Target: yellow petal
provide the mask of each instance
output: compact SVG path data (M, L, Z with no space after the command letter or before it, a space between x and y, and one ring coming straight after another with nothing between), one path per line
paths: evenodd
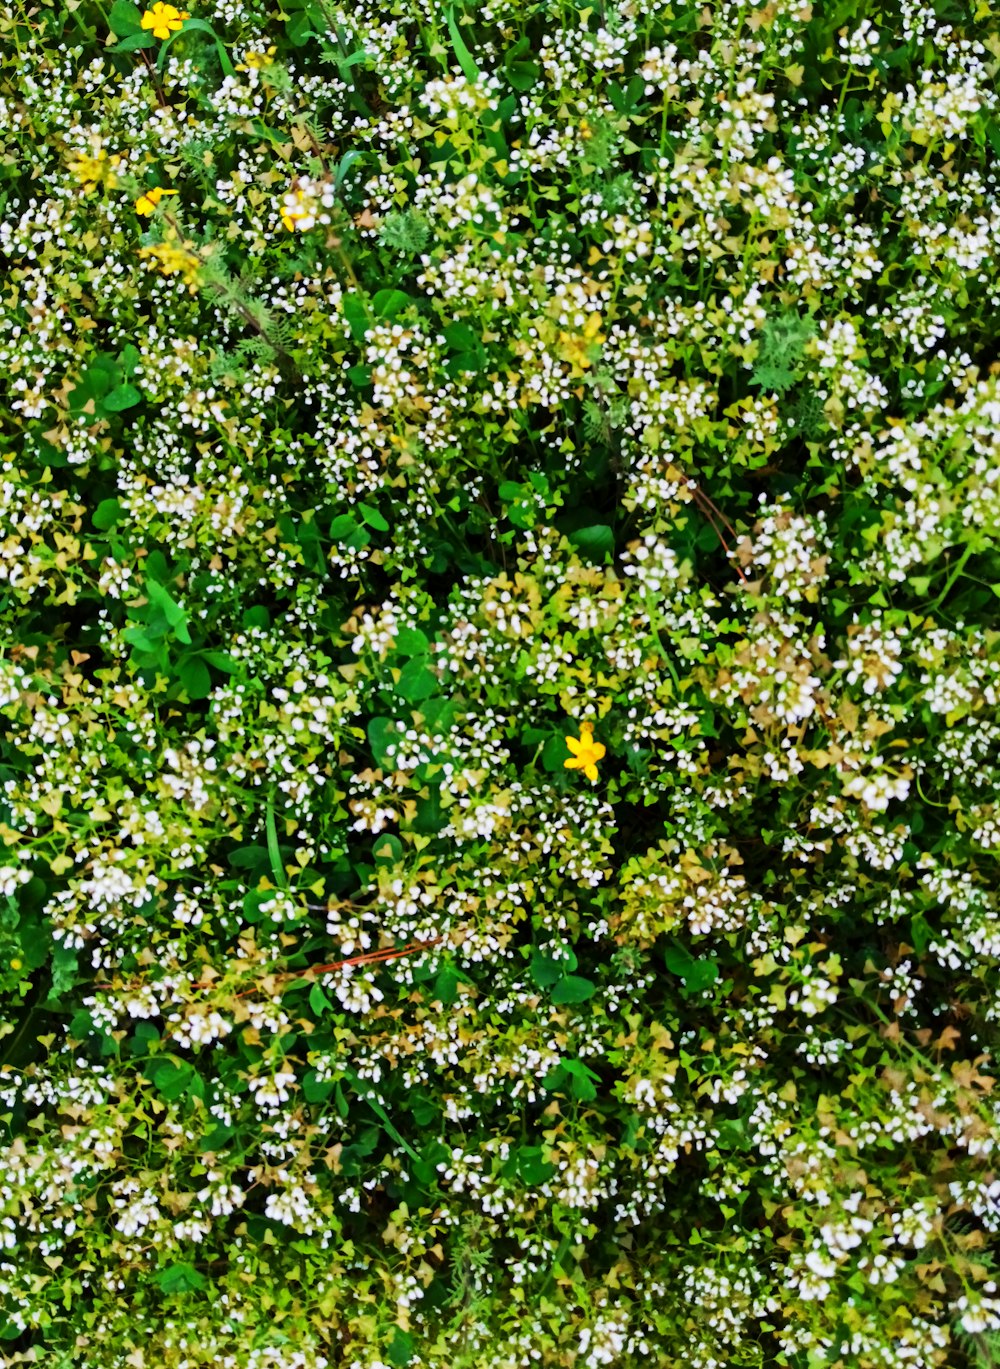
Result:
M575 769L583 768L584 763L580 758L569 758L564 761L564 768Z
M580 755L583 745L583 740L569 736L565 736L565 741L568 749L575 755Z
M592 757L595 761L602 759L606 753L606 749L605 745L598 742L594 742L591 747Z
M595 782L598 777L598 772L596 766L592 763L585 766L584 773L591 782Z

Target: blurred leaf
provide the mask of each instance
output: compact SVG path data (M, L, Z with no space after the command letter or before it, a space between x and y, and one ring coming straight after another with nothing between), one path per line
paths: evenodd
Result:
M559 1005L567 1005L581 1003L593 996L596 991L596 986L589 980L580 976L568 975L555 985L550 996L552 1001Z

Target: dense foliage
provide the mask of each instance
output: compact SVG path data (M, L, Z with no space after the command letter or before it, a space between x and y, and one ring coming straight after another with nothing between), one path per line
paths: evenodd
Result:
M10 0L0 14L0 367L6 394L1 426L0 1051L0 1361L59 1369L520 1369L956 1366L999 1362L1000 836L1000 461L999 22L985 0L706 1L432 0L187 0L192 9L94 0Z

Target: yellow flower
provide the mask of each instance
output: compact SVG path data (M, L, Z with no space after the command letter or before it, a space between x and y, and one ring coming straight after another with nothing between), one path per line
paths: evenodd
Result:
M561 330L557 333L556 350L560 358L571 366L573 375L578 376L593 365L593 353L605 340L605 336L600 332L602 321L600 314L595 312L589 314L581 332L577 333Z
M303 208L285 206L280 210L283 225L287 231L293 231L297 228L304 230L315 221L310 211Z
M196 292L199 273L203 263L201 258L194 249L194 244L189 242L182 243L174 237L161 243L141 248L139 252L140 258L151 258L157 262L161 271L166 275L181 274L191 293Z
M271 45L265 52L261 52L253 50L248 50L244 58L244 63L236 65L236 70L263 69L273 64L276 47Z
M170 4L159 2L152 5L151 9L143 13L141 20L141 29L151 31L154 37L161 40L169 38L172 32L180 31L184 21L190 17L189 12L181 11Z
M122 160L117 156L110 157L102 147L93 154L79 154L69 165L70 172L77 178L84 189L104 183L113 188L116 183L115 170Z
M593 724L587 720L580 724L580 738L565 736L566 744L573 756L564 761L564 767L571 769L582 769L589 780L594 783L598 777L596 762L602 759L606 753L606 748L602 743L593 741Z
M175 190L166 189L159 187L153 187L138 198L135 202L135 208L137 213L143 216L151 215L162 198L166 196L175 196L179 193Z
M23 963L20 959L15 957L9 963L12 970L16 972L22 968Z

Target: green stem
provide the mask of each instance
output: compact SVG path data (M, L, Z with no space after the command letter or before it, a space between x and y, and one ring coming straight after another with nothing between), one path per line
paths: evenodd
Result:
M919 775L915 775L915 783L918 793L923 801L930 806L942 808L948 808L950 804L931 800L925 795L921 787Z
M266 836L268 853L272 871L277 887L284 890L288 888L288 879L282 863L275 818L273 792L268 797L265 816Z
M971 556L973 549L971 541L966 546L962 554L952 570L940 594L929 607L933 610L938 607L947 596L954 584L960 576L965 565Z

